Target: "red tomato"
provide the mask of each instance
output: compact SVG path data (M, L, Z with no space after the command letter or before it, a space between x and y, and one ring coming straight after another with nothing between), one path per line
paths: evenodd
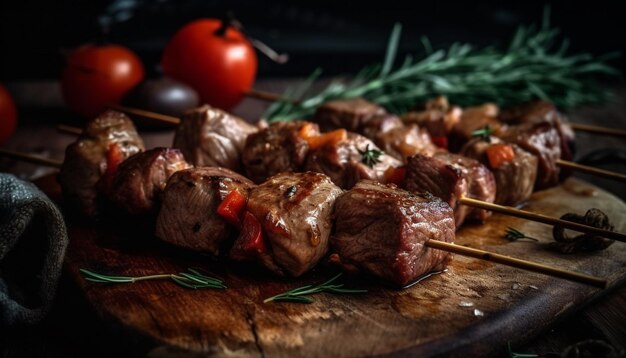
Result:
M67 62L62 74L61 82L64 99L69 108L75 112L89 118L94 117L103 111L108 104L117 104L127 92L141 82L144 76L144 68L140 60L133 52L126 48L118 45L86 45L76 50L67 58Z
M15 131L17 123L17 111L11 96L9 92L0 84L0 144L4 143Z
M232 27L228 27L223 35L215 34L222 25L222 21L214 19L200 19L186 25L177 32L167 45L164 51L161 64L165 74L190 85L198 92L203 102L224 109L229 109L238 103L246 92L250 90L255 79L257 67L257 57L251 44L241 32Z

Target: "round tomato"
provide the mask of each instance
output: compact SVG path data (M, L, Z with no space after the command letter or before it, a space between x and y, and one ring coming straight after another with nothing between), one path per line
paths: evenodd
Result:
M108 104L116 104L120 102L123 96L144 78L144 68L140 60L133 52L126 48L118 45L85 45L70 54L62 74L61 82L64 99L69 108L79 114L90 118L96 116L105 109Z
M15 131L17 123L17 111L11 96L9 92L0 84L0 144L4 143Z
M167 45L164 51L161 64L165 74L190 85L198 92L202 101L214 106L224 109L229 109L238 103L252 86L256 75L257 65L257 57L251 44L241 32L229 25L223 32L222 20L210 19L201 19L187 24L177 32Z

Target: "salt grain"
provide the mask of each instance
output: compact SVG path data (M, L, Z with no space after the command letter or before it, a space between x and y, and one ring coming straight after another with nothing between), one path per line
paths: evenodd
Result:
M462 301L457 305L460 307L472 307L475 305L471 302L467 301Z
M538 287L533 285L529 285L528 287L532 289L536 290L540 289Z
M474 316L480 317L484 316L484 314L481 310L477 309L474 309L473 314L474 312Z
M519 290L521 287L521 285L517 283L515 283L512 285L512 289L515 290Z

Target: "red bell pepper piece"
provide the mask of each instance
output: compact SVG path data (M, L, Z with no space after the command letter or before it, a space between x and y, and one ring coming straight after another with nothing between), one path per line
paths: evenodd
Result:
M253 260L265 255L269 252L268 248L264 240L261 224L253 214L248 211L245 211L243 217L243 223L239 234L230 253L232 259L242 261Z
M391 183L396 185L399 187L403 187L406 174L406 169L405 165L400 167L391 167L385 171L384 176L386 183Z
M110 143L106 153L106 168L104 173L101 179L103 184L105 193L109 193L112 189L113 180L120 164L124 161L124 154L121 147L118 143Z
M508 162L512 161L515 157L515 153L512 146L505 144L500 143L490 146L486 151L486 152L490 165L493 169L496 169Z
M220 204L217 209L217 213L228 222L233 225L237 227L241 227L241 223L242 215L246 206L247 202L247 197L241 193L237 190L232 190L224 199Z
M448 138L445 136L434 136L431 138L433 143L438 147L441 148L448 149Z

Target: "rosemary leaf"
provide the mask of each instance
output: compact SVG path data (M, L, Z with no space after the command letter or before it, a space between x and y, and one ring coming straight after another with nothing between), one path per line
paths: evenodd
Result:
M434 50L426 36L421 39L424 55L420 57L406 56L399 66L394 66L401 29L399 23L393 28L382 65L376 64L363 68L350 82L333 82L321 91L306 98L301 98L322 71L316 70L306 82L294 88L288 89L283 96L286 100L277 102L270 106L264 115L267 120L274 121L309 118L320 104L330 100L361 97L385 107L392 113L404 113L420 101L440 95L445 95L454 103L464 106L492 102L502 106L515 104L539 98L550 100L560 107L570 107L587 103L598 103L606 100L610 94L593 80L598 76L615 76L620 72L606 63L617 55L613 54L595 57L587 53L567 55L568 39L559 40L559 30L549 26L549 9L545 10L541 26L519 26L506 50L501 50L491 47L478 49L469 44L456 43L445 49Z
M379 163L380 163L380 161L379 157L384 154L384 152L379 150L373 149L369 149L369 143L363 151L357 149L359 154L363 157L362 158L361 162L371 168L375 165Z
M134 283L140 281L169 279L183 287L192 289L207 288L217 288L221 289L226 288L222 280L202 274L196 270L189 268L186 272L182 272L177 274L162 274L139 276L134 277L126 276L114 276L101 274L85 269L81 269L79 270L84 279L91 282L102 283Z
M296 288L279 294L268 298L263 301L263 303L284 301L302 303L310 303L314 302L313 299L305 296L309 295L324 292L339 294L345 294L366 293L368 290L358 289L351 289L343 288L345 284L332 284L342 275L340 273L323 283L316 286L311 285L307 285Z
M518 241L516 240L526 239L537 242L539 241L538 239L531 237L528 236L522 232L516 229L511 227L507 227L504 237L505 238L512 241Z

